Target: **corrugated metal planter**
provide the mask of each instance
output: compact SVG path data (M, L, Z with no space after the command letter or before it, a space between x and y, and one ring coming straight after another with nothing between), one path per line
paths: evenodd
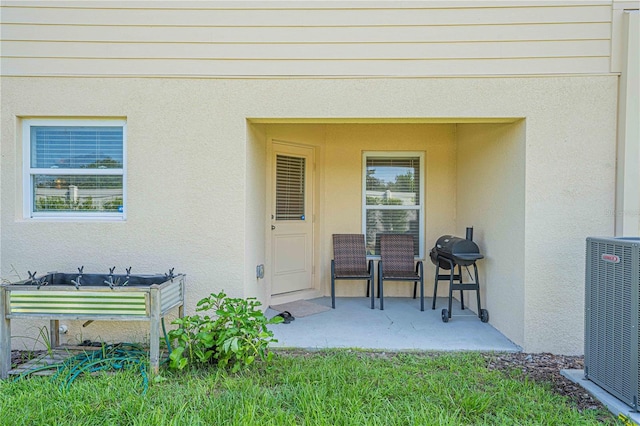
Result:
M41 277L32 276L27 280L12 284L1 284L0 289L0 378L7 378L10 369L11 347L11 318L41 318L50 320L51 346L59 346L59 320L150 321L150 366L156 374L159 368L160 321L173 308L178 308L178 315L182 317L184 313L184 287L186 278L185 274L145 275L82 274L81 269L79 274L51 273Z

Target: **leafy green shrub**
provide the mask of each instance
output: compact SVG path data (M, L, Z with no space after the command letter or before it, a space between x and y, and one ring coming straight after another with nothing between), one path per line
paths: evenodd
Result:
M170 368L183 369L187 366L204 366L212 363L236 371L253 363L256 357L268 361L273 357L268 348L269 343L278 341L273 336L273 332L267 329L267 325L282 322L283 318L278 316L268 319L258 307L262 304L255 299L230 298L223 292L209 296L199 301L195 312L212 311L216 314L212 317L208 315L201 316L197 314L176 319L171 323L180 326L168 334L173 346L170 356Z

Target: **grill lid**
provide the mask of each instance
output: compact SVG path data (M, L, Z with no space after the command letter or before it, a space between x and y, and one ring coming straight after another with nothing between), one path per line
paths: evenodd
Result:
M469 265L478 260L484 258L477 245L473 241L463 238L447 235L439 237L436 243L430 254L431 260L436 263L438 257L443 257L452 260L454 263L464 265ZM444 262L440 261L440 266L448 266L448 262Z
M473 258L478 259L483 258L478 247L473 241L462 238L449 235L443 235L437 241L435 247L438 254L450 257L455 257L467 259Z

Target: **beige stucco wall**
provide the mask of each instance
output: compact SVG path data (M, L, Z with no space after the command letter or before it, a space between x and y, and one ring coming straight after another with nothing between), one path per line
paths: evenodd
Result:
M576 80L571 91L550 81L546 89L552 95L534 119L527 119L525 222L525 347L531 350L561 352L571 349L581 353L583 338L585 237L591 235L614 235L614 220L611 209L615 201L615 99L605 95L606 91L616 90L613 79L596 88L589 86L585 80ZM573 98L571 105L566 105L564 97ZM539 121L545 122L550 126L540 126Z
M474 226L474 238L485 258L478 262L482 307L489 310L491 323L518 344L525 346L524 325L525 295L524 281L525 239L525 168L526 150L525 119L509 124L458 124L456 130L457 148L457 206L456 235L464 236L466 226ZM472 309L477 312L476 295L467 291L467 301Z
M524 201L524 257L502 276L486 276L487 285L522 274L524 282L512 284L524 287L524 313L512 321L523 323L523 331L496 322L497 327L526 350L578 353L582 351L582 284L584 272L584 236L612 234L613 216L605 214L613 202L617 76L575 77L394 79L170 79L2 78L2 151L1 178L2 276L12 279L14 267L23 277L27 270L71 270L83 264L86 271L102 271L111 266L133 266L137 272L161 272L170 267L188 274L187 303L189 313L201 297L224 288L232 296L268 295L268 282L255 279L255 266L266 258L265 163L268 138L276 136L297 141L296 132L319 146L323 182L319 210L328 221L319 225L321 268L328 268L331 232L359 229L359 204L344 195L331 197L341 175L333 176L338 169L359 201L361 149L386 147L390 137L403 136L393 144L426 150L428 187L438 195L447 194L446 202L427 193L427 243L453 226L459 233L471 222L458 210L466 202L457 180L461 176L459 168L467 161L460 149L472 139L452 136L453 123L505 117L524 118L526 125L524 188L513 189ZM84 117L126 117L128 134L128 214L126 222L48 222L22 219L21 143L18 117ZM95 323L84 329L74 326L69 337L124 338L145 334L141 324L115 328ZM446 125L394 127L390 125L327 125L317 122L337 120L348 123L356 117L386 124L402 117L416 123L440 118ZM488 287L486 297L496 321L508 321L511 312ZM310 120L318 127L254 124L274 120ZM484 215L489 230L500 229L501 218ZM523 153L521 148L510 148L509 155L494 159L499 164ZM507 146L522 139L507 134L501 142ZM336 210L349 213L350 219L332 219ZM512 124L509 131L520 136L523 126ZM449 204L450 196L446 187L456 192L456 204ZM503 168L518 177L514 164ZM508 210L515 214L523 209L517 206ZM485 232L475 225L479 238ZM479 142L490 145L488 136ZM326 275L321 285L327 290ZM438 179L444 184L439 192Z
M247 125L246 158L246 182L250 182L253 189L251 194L245 193L246 214L244 231L247 236L244 240L245 246L245 262L247 266L244 270L244 289L243 297L256 297L266 307L270 294L270 288L265 283L264 279L257 276L257 265L264 265L266 256L265 245L265 234L264 229L266 206L266 200L264 196L257 196L253 194L264 194L268 192L266 176L266 162L267 147L265 143L266 135L264 126L256 125ZM256 265L252 270L251 265ZM219 227L225 227L224 223Z

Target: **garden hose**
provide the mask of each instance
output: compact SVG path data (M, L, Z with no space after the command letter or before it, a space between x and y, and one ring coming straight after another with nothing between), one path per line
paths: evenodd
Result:
M137 367L142 377L143 394L147 393L149 381L147 370L148 353L140 345L132 343L119 343L108 345L102 344L100 350L85 351L60 362L32 368L21 373L14 381L16 381L33 374L49 370L57 370L51 379L55 379L62 376L61 388L68 389L76 378L83 374L89 374L101 371L115 371L133 367ZM163 317L161 323L168 354L172 352L170 342ZM168 355L161 363L166 363L169 359Z
M35 373L50 370L57 370L52 379L62 378L60 388L68 390L75 379L82 374L90 374L101 371L116 371L134 367L138 368L142 377L142 395L147 392L149 383L147 369L147 361L148 353L139 345L131 343L116 343L118 344L104 345L99 349L94 351L85 351L58 363L32 368L22 373L15 379L16 381Z

